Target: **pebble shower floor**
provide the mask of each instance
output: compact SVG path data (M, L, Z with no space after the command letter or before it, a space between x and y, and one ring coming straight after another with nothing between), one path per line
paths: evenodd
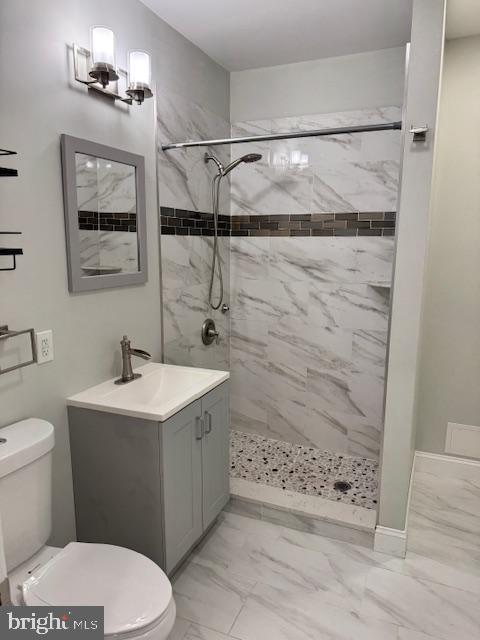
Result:
M231 476L288 490L376 510L377 500L377 483L378 463L371 459L349 456L305 446L288 443L254 434L232 431L230 444ZM352 486L348 491L338 491L333 487L336 481L345 481Z

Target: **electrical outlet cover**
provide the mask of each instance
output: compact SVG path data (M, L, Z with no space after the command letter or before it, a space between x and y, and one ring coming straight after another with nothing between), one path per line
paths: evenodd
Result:
M39 365L41 364L52 361L54 357L53 346L53 335L52 330L44 330L46 331L36 332L37 361Z

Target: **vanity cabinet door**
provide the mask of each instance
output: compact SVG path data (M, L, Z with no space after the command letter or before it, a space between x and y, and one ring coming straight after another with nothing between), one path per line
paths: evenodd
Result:
M197 400L161 425L160 430L162 437L162 469L164 497L166 568L169 574L203 533L202 512L202 440L201 417L201 401Z
M210 392L202 398L202 414L204 425L204 436L202 441L203 475L203 526L204 530L213 522L228 501L229 497L229 460L228 383L224 383Z

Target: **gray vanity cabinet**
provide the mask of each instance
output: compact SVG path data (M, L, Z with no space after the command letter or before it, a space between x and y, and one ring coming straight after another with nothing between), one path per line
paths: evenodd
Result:
M218 387L202 399L202 410L204 430L202 441L202 451L203 517L203 526L204 530L210 526L225 505L229 495L229 465L225 463L225 458L229 459L229 430L222 427L222 425L228 424L229 411L227 398L222 389Z
M162 480L165 517L165 534L166 568L170 572L201 536L203 532L202 499L202 448L200 415L202 402L198 400L165 422L161 427L162 445Z
M131 548L150 557L168 573L172 572L213 522L229 499L229 461L228 382L224 382L162 423L72 406L68 408L78 541L114 544Z

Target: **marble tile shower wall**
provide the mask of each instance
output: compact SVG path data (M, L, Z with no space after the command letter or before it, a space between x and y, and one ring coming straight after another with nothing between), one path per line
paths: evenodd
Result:
M209 310L207 299L212 240L210 236L162 235L162 270L165 349L166 362L231 369L231 427L294 443L377 459L381 442L384 372L394 237L339 237L227 236L220 239L230 317ZM232 158L248 152L262 152L262 162L238 167L224 187L221 211L232 215L372 212L396 210L400 139L396 131L277 143L232 145ZM158 149L161 206L204 212L211 211L209 188L214 166L204 165L202 149L164 153ZM229 124L194 104L163 95L159 101L158 133L160 142L229 136ZM398 107L236 124L232 128L232 135L398 120L401 116ZM308 152L309 168L277 171L273 163L288 151ZM204 348L199 336L201 324L211 314L221 332L220 344ZM215 152L224 163L231 159L228 147L216 147Z
M390 285L394 238L256 237L231 237L231 416L233 428L303 445L377 459L381 441L384 374L388 321Z
M290 442L378 460L381 439L384 380L391 275L394 241L392 237L277 237L273 234L269 237L231 237L231 390L232 428ZM334 137L235 145L236 155L254 151L263 155L260 162L240 167L231 177L231 215L374 212L396 211L400 152L400 132L379 132ZM376 109L238 123L231 128L234 136L395 121L402 117L398 106ZM288 166L289 160L303 158L309 163L303 168Z
M396 211L401 138L400 131L389 131L269 142L239 144L232 148L237 156L253 152L262 154L261 161L239 167L231 176L231 214L277 214L375 212ZM239 122L232 124L232 136L258 135L271 133L384 123L401 120L401 108L393 106L334 113Z
M162 235L161 243L164 355L166 363L224 369L229 369L230 324L228 316L210 309L207 301L212 248L212 237ZM205 164L204 160L205 148L163 152L159 146L157 150L160 205L170 207L211 213L211 181L216 172L213 163ZM178 141L226 137L230 135L230 123L199 105L176 95L161 94L157 98L157 130L159 144ZM208 317L213 317L220 333L219 343L206 346L201 342L200 333L202 322ZM219 238L225 289L225 302L229 304L229 238ZM230 193L229 181L225 180L221 191L220 210L224 211L229 209ZM214 152L225 165L230 161L230 148L226 146L207 150Z

